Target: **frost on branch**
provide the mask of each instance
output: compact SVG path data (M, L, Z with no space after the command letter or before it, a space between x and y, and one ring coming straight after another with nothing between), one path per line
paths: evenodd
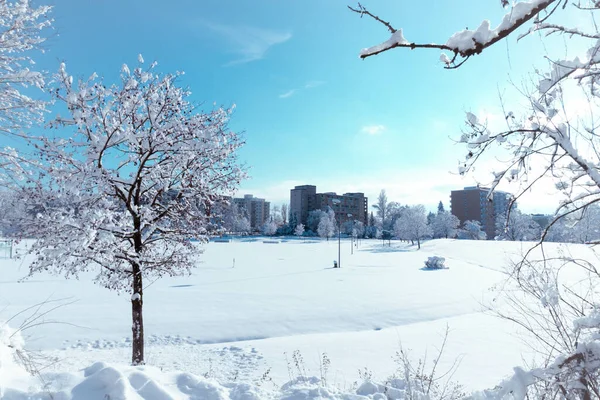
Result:
M47 16L52 7L46 6L32 7L27 0L0 1L0 133L20 134L22 129L30 127L34 124L42 122L42 115L45 109L45 103L24 94L21 90L29 87L44 88L44 78L42 73L32 69L35 63L31 57L31 50L40 49L46 38L42 35L52 22Z
M442 53L439 60L444 63L447 68L455 68L459 66L471 56L481 53L484 49L505 38L525 23L531 20L554 3L560 3L560 0L525 0L516 3L504 16L501 23L493 29L489 20L484 20L476 30L466 29L455 33L443 44L411 42L405 39L401 29L395 29L392 25L373 14L359 2L356 8L348 6L351 11L358 13L361 17L366 15L384 25L391 34L389 39L377 45L366 48L360 51L360 58L364 59L398 47L404 47L412 49L423 48L429 48L447 51L452 55Z
M505 104L505 127L489 128L486 121L479 121L471 113L466 114L465 129L460 140L468 145L468 154L462 167L465 173L472 169L473 165L494 147L501 147L509 157L502 168L494 173L492 190L503 181L527 181L531 187L541 180L554 179L553 186L563 194L564 200L556 211L557 220L586 214L586 210L600 199L600 143L597 130L598 110L600 100L597 88L600 74L600 33L595 29L585 31L581 28L575 29L546 21L540 21L530 30L548 34L562 34L566 39L588 42L588 51L570 59L550 60L547 72L536 71L536 76L530 85L520 89L526 107L518 106L518 113ZM597 12L600 8L596 3L590 3L586 10L579 11L583 18L587 12ZM542 236L542 240L548 235L549 229Z

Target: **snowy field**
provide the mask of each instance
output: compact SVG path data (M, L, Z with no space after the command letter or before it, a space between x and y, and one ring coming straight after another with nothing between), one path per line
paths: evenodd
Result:
M290 240L275 244L265 243L261 239L207 244L192 276L146 282L145 301L146 362L153 367L140 368L122 367L116 375L131 371L130 384L134 386L139 374L161 375L165 385L180 388L168 397L161 391L114 398L195 398L180 387L181 371L211 382L256 382L266 375L270 390L300 375L321 376L320 361L325 353L331 364L326 377L329 385L350 392L362 381L358 371L367 371L375 380L383 381L397 369L393 357L402 344L417 359L427 353L432 356L441 343L447 326L451 332L440 369L449 368L459 358L460 366L453 378L471 391L492 387L512 372L512 367L524 363L532 357L523 337L508 323L483 312L493 299L492 286L503 280L502 271L511 259L516 259L531 244L510 242L437 240L425 243L419 252L415 247L395 242L389 247L380 241L363 241L351 256L349 241L342 241L341 269L331 268L338 251L338 242ZM66 390L84 378L82 370L98 361L124 366L131 360L129 343L131 310L128 295L120 295L92 284L88 275L76 280L66 280L59 276L39 275L20 281L27 273L27 258L19 260L0 259L0 319L6 319L34 304L51 299L67 304L51 312L45 319L58 322L41 325L25 331L26 348L36 350L52 364L42 372L50 374L69 370L74 376L50 375L45 379L52 390ZM447 270L430 271L422 270L424 260L433 255L446 257ZM12 386L23 391L32 390L30 381L13 380ZM268 398L266 394L234 397L232 388L227 394L217 398ZM293 356L297 350L302 357L299 371ZM73 391L68 398L93 398L90 394L80 397ZM10 324L19 325L19 317Z

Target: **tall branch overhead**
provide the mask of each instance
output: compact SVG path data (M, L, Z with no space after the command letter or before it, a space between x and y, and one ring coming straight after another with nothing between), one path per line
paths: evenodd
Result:
M385 26L392 35L388 40L377 45L363 49L360 53L360 58L363 59L400 47L414 49L421 48L436 49L451 52L452 58L443 52L439 59L446 64L446 68L457 68L471 56L479 54L485 49L507 37L527 22L533 19L541 12L546 9L554 3L560 3L567 0L531 0L516 3L504 17L502 21L496 28L491 29L489 20L484 20L476 30L464 30L457 32L448 39L445 44L427 43L418 43L407 40L404 36L402 29L396 29L388 22L371 12L360 3L355 7L347 6L351 11L361 15L361 17L365 15ZM457 61L459 57L463 59Z

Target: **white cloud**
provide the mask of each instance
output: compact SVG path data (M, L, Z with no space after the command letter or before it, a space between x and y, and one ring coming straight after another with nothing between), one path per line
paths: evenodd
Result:
M365 133L369 135L377 135L381 133L387 129L384 125L369 125L367 126L363 126L361 130L361 132Z
M248 26L244 26L220 24L205 21L200 24L221 36L231 45L229 50L239 55L241 57L228 63L227 66L232 65L250 62L262 59L266 53L272 46L286 42L292 37L292 33Z
M315 88L324 84L326 83L324 81L314 80L316 81L311 81L307 82L304 86L305 89L308 89Z
M279 95L279 98L286 98L290 97L295 94L297 90L295 88L284 93Z
M279 95L279 98L288 98L295 94L301 90L307 90L315 88L324 84L326 83L324 81L314 80L315 81L310 81L305 84L301 89L292 89L284 93Z

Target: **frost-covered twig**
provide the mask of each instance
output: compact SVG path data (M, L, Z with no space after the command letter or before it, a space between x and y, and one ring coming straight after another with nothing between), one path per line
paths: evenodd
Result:
M556 2L560 3L563 0L530 0L516 3L510 11L504 16L503 20L496 28L492 29L488 20L484 20L476 31L466 29L456 33L447 40L445 44L411 42L404 37L402 29L394 29L390 23L383 20L369 11L366 7L359 3L357 8L347 7L352 11L361 15L366 15L384 25L393 35L388 40L380 44L364 49L360 53L360 58L364 59L399 47L414 49L424 48L448 51L452 54L452 59L443 53L440 59L446 64L446 68L456 68L463 64L469 57L479 54L485 49L507 37L524 24L533 19L541 12ZM462 62L457 62L458 57L462 58Z

